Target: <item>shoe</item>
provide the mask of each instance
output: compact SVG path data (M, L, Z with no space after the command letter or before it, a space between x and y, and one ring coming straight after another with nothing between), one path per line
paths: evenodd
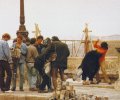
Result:
M107 80L108 84L112 84L111 80L109 79Z
M4 92L7 90L5 88L1 88L1 91Z
M38 90L38 93L42 93L42 90Z
M22 89L20 89L20 91L25 91Z
M98 83L94 81L90 81L90 84L96 84Z
M48 89L48 92L53 92L55 90L53 89Z
M16 89L15 88L11 88L11 91L16 91Z
M37 91L37 89L35 88L29 88L29 91Z
M7 91L4 92L6 93L13 93L13 91L9 90Z
M85 85L89 85L90 84L89 81L83 81L83 83L81 84Z
M110 85L113 83L111 81L107 83Z
M2 93L5 93L5 90L1 90Z
M47 91L43 90L38 90L38 93L49 93Z
M101 81L102 80L97 80L97 83L95 84L99 84Z

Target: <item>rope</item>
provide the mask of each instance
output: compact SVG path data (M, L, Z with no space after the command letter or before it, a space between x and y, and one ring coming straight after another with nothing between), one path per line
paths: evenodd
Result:
M80 49L82 42L84 36L83 33L81 39L80 44L77 51L75 55L77 56L78 53Z
M90 39L92 50L94 50L95 49L93 44L91 36L90 35Z

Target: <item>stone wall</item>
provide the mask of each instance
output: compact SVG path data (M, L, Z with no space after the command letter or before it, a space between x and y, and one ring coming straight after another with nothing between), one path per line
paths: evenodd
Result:
M117 71L118 63L118 57L116 56L112 56L110 57L106 57L106 68L107 70L111 70L116 69ZM69 57L68 60L68 69L70 70L74 70L80 66L78 65L80 65L83 58L79 57Z
M108 75L111 79L116 80L118 79L118 69L120 66L119 67L118 57L116 56L112 56L110 57L106 57L106 70ZM77 71L77 69L81 63L81 62L83 58L77 57L69 57L68 60L68 68L69 69L65 70L66 75L67 74L69 73L70 74L75 74ZM101 72L100 70L101 77L103 77L101 73Z

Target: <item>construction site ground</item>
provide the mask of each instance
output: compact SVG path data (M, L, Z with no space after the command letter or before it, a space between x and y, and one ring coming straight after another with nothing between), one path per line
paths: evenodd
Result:
M75 81L71 81L70 83L69 81L70 85L73 85L76 92L76 95L91 95L99 97L108 97L108 100L120 100L120 92L119 90L115 90L114 88L114 84L109 85L108 83L102 83L94 85L95 84L87 85L82 85L82 82ZM0 100L51 100L49 99L53 96L54 92L48 93L39 93L36 91L29 91L28 86L27 84L24 88L24 91L23 92L18 90L20 89L17 87L16 91L11 93L4 93L0 92Z

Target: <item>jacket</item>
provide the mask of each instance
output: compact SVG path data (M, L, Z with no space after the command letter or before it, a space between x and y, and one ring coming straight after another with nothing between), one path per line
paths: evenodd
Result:
M8 44L7 41L3 40L0 40L0 60L9 61L7 62L12 63L12 59L10 49Z

